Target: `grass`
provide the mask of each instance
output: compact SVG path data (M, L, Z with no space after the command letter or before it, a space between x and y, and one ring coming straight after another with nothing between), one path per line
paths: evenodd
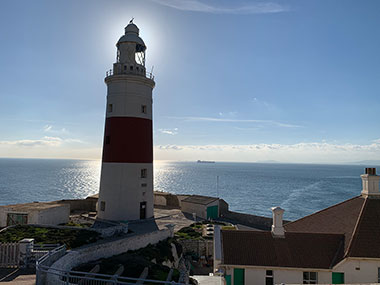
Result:
M34 238L36 244L65 244L68 249L78 247L87 244L95 242L100 239L100 234L92 231L86 230L66 229L62 229L43 227L24 225L17 225L16 227L10 228L5 231L0 233L0 242L17 242L25 238Z

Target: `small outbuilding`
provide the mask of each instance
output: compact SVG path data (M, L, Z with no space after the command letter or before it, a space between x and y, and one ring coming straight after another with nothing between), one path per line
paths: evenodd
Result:
M224 212L228 210L228 204L223 200L216 197L203 196L197 195L191 195L181 201L181 209L183 212L192 214L195 213L197 217L205 219L214 219L218 218L223 215Z
M68 222L70 213L70 205L65 203L64 204L60 204L56 202L33 202L35 203L30 203L10 205L0 206L0 227L3 227L20 224L31 224L52 225L56 225Z

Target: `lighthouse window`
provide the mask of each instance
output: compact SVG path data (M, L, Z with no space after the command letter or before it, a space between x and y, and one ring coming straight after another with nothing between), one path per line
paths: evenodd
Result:
M130 70L132 71L133 70L133 66L130 66Z
M141 187L147 187L147 183L143 183L142 182Z
M100 205L100 209L101 211L105 211L105 201L101 201Z
M142 105L141 108L141 112L145 114L147 113L147 106L146 105Z
M106 136L105 139L105 144L110 144L110 136Z
M124 65L124 71L128 68L126 67L128 66Z
M113 105L112 104L108 104L107 112L108 110L108 112L112 112L113 110Z
M141 178L146 178L147 176L147 169L141 169Z

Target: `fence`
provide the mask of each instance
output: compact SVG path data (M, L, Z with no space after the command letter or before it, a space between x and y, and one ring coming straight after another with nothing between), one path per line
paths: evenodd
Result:
M46 254L46 253L60 245L54 244L34 245L34 239L24 239L19 242L15 243L0 243L0 268L10 268L23 267L34 266L36 261L37 260Z
M52 264L66 253L66 249L63 245L50 251L42 257L36 262L36 285L49 284L49 275L54 276L59 278L54 278L54 284L69 285L75 284L82 285L106 285L143 284L160 285L164 284L177 285L184 285L184 283L178 283L171 281L161 281L137 278L123 277L116 275L109 275L87 272L83 272L62 270L50 267Z
M19 259L20 255L19 250L19 243L0 243L0 268L7 268L18 267L19 263Z

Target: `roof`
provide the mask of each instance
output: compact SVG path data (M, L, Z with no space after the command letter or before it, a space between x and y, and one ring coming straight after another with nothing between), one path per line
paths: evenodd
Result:
M139 50L137 51L144 51L146 48L144 41L139 37L139 30L137 26L135 24L131 23L127 25L127 26L125 29L125 35L121 36L118 42L117 41L117 46L121 43L128 42L132 42L136 43L139 47L138 48Z
M192 195L182 200L181 202L195 203L196 204L207 205L219 199L220 198L205 196L196 195Z
M380 258L380 199L362 197L358 196L315 213L285 225L283 226L287 232L294 232L313 233L317 232L324 233L340 233L345 235L345 257Z
M308 268L329 269L342 259L344 251L344 235L340 234L312 233L296 233L286 232L284 238L274 238L271 232L267 231L236 231L222 230L222 263L226 265L268 266L273 267Z
M17 204L0 206L0 208L4 209L4 210L9 212L10 211L27 212L31 211L42 210L59 207L69 207L69 205L68 204L53 202L35 202L31 203Z

